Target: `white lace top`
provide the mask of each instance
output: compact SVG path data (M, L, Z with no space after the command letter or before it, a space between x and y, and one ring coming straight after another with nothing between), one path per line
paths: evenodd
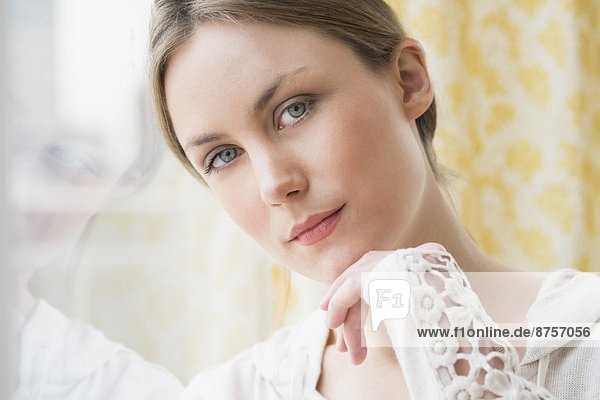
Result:
M453 337L437 338L416 338L417 328L449 328L451 333L457 327L466 329L497 328L493 320L488 316L466 278L449 253L429 250L406 249L397 251L385 259L375 268L374 273L405 271L403 277L409 281L411 288L410 317L405 319L389 319L384 322L401 365L411 365L405 369L409 391L416 398L470 400L484 398L531 399L554 399L546 389L531 382L517 374L519 359L515 349L508 340L500 338L481 339L476 337L457 338ZM411 386L411 382L423 381L423 377L428 377L427 381L437 381L437 385L427 385ZM467 371L459 372L456 367L459 360L465 360L468 366Z
M449 399L464 400L484 398L523 399L600 399L600 379L597 371L600 366L600 349L571 343L569 347L536 346L528 349L520 363L515 348L505 339L490 339L484 342L469 338L459 343L456 338L418 339L416 328L491 327L497 326L487 314L466 278L448 253L410 249L403 249L393 253L376 266L373 273L402 272L411 285L409 316L403 319L392 319L384 321L412 399ZM320 374L323 354L329 332L325 325L326 312L317 310L305 320L277 332L268 340L256 345L227 362L208 369L196 376L184 393L184 399L324 399L316 389ZM600 277L571 270L556 272L545 282L528 314L536 322L597 322L600 318ZM415 345L419 339L428 343Z

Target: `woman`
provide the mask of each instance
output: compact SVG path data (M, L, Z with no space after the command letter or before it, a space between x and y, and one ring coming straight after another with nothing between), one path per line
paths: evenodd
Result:
M546 352L517 352L508 341L499 339L483 342L430 341L431 347L417 347L408 339L417 326L455 327L466 320L468 326L495 326L490 317L507 307L514 310L512 322L524 322L526 313L543 319L551 313L543 308L543 299L577 278L561 275L543 283L533 278L510 283L517 296L505 300L502 286L482 282L470 286L462 272L514 272L484 254L466 232L442 193L444 179L431 146L436 122L434 96L422 47L406 35L384 1L249 1L215 0L182 2L159 0L155 4L151 37L151 72L156 107L167 144L188 170L207 185L234 220L283 266L331 286L318 311L305 321L276 333L270 340L197 377L187 391L188 398L471 398L517 395L532 398L582 398L600 394L600 386L581 375L586 384L575 391L565 385L576 359L566 359L567 352L579 360L598 354L596 350ZM402 272L412 286L410 319L385 321L386 332L362 330L361 273ZM587 277L587 294L595 293L600 286L597 281ZM585 322L597 322L600 309L594 309ZM333 350L336 342L338 351L350 353L350 361ZM486 294L483 311L477 295ZM548 362L554 363L551 376L547 378ZM392 347L376 347L391 341Z
M149 171L143 167L143 159L148 157L147 151L112 152L112 159L106 159L105 148L97 143L106 143L106 147L122 147L123 140L115 141L102 132L66 132L56 131L35 137L21 135L21 147L11 160L13 169L11 195L15 212L14 264L17 281L13 318L15 336L12 344L16 360L12 399L153 399L178 398L183 389L177 378L164 368L145 361L138 354L121 344L108 339L101 331L80 321L71 319L48 301L29 292L30 282L36 273L48 269L64 254L76 253L76 246L85 240L91 221L105 203L132 189L136 176L146 177ZM94 168L98 165L112 165L116 169ZM64 285L68 290L71 281Z
M113 399L177 399L184 389L177 378L166 369L143 360L137 353L109 339L94 327L70 318L54 305L64 298L67 305L72 284L74 264L71 257L87 238L91 221L105 205L116 203L144 185L154 170L158 156L156 151L157 139L147 131L132 129L130 121L143 115L137 103L139 86L132 94L135 101L130 114L114 112L109 116L102 112L104 105L131 104L127 98L106 87L106 92L98 89L98 79L91 81L90 77L95 75L96 59L88 54L109 59L98 48L117 48L94 23L76 24L73 17L77 12L76 2L13 3L9 9L10 65L7 92L11 101L6 102L8 132L7 139L10 173L7 177L9 199L14 225L11 240L11 268L16 281L10 298L13 335L11 339L11 399ZM125 78L130 73L105 60L101 68L114 67ZM53 275L59 285L45 283L43 274ZM128 21L127 32L134 32L134 24ZM82 50L78 43L84 43L89 52ZM64 71L76 70L78 74L70 75ZM68 82L56 79L68 75ZM49 301L39 294L51 294ZM111 93L104 98L100 93Z

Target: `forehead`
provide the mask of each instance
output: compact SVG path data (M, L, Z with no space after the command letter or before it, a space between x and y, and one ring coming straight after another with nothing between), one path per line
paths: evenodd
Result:
M183 116L190 121L191 107L200 107L203 111L223 109L217 106L231 106L232 99L240 103L255 96L279 76L301 69L309 75L317 75L333 79L339 73L340 61L344 59L344 64L354 56L352 50L342 42L325 36L305 28L286 27L262 23L238 23L226 22L202 24L174 55L169 63L165 78L165 90L170 113L175 125L181 121Z
M175 54L170 61L166 76L166 86L177 81L176 77L182 73L200 70L213 78L222 78L228 81L237 76L252 78L253 81L260 80L261 76L268 76L275 68L298 65L313 61L314 64L319 65L336 59L330 55L332 51L339 51L346 47L341 43L308 29L279 26L275 24L222 22L223 23L207 23L199 26L191 37ZM257 72L262 74L257 76Z

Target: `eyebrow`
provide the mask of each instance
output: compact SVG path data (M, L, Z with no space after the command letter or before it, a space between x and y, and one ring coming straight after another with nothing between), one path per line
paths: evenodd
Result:
M200 146L207 143L223 140L225 137L224 135L216 133L206 133L197 136L191 139L185 146L185 151L193 147Z
M283 83L289 77L299 73L307 68L303 66L292 71L280 74L274 79L272 84L269 87L262 91L260 95L252 107L254 117L261 113ZM205 133L194 137L186 144L185 149L187 149L208 143L225 139L225 135L217 133Z
M253 106L253 112L254 116L260 114L275 94L284 81L291 76L299 73L307 68L303 66L292 71L278 75L270 86L262 92L258 99Z

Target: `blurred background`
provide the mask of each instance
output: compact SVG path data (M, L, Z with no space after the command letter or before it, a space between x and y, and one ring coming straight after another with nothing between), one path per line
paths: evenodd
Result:
M10 246L14 274L31 279L29 289L72 317L92 324L113 340L124 343L148 360L165 366L186 383L200 368L228 358L285 324L300 318L316 308L324 287L294 274L290 277L233 224L205 189L164 150L153 120L146 78L146 42L151 0L10 0L5 3L7 40L7 89L4 94L7 197L12 218ZM450 184L455 204L469 231L487 252L520 269L546 271L568 267L589 271L600 271L600 114L600 29L600 0L507 0L488 2L469 0L390 1L411 35L422 42L427 52L439 110L435 145L442 163L459 174Z

